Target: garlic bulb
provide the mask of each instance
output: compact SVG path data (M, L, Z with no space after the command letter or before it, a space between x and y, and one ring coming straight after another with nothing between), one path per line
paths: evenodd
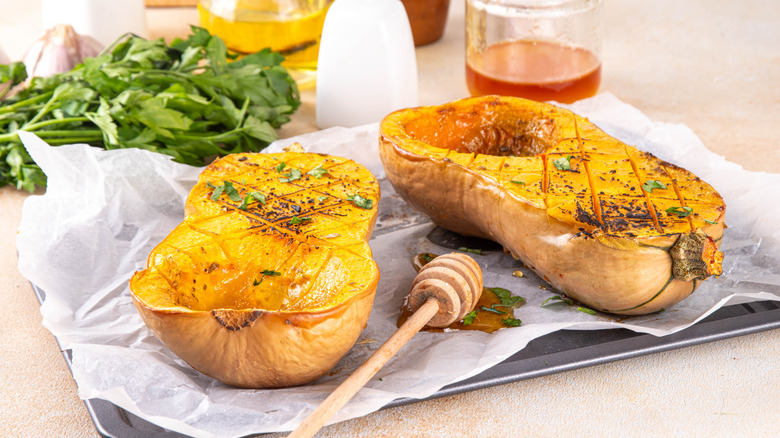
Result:
M97 56L103 48L95 39L88 36L78 34L70 25L59 24L48 30L44 36L35 42L26 54L23 60L29 77L46 77L71 70L85 58Z

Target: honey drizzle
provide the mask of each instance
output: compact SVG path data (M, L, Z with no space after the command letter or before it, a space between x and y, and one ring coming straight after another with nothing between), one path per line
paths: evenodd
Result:
M499 297L488 288L483 287L482 294L475 307L477 311L476 316L471 324L467 325L462 321L457 321L446 328L437 328L425 326L421 331L438 332L443 332L447 330L474 330L492 333L502 328L507 328L503 321L506 318L514 317L512 308L499 306L497 310L507 313L503 314L494 313L489 311L479 310L483 307L490 308L494 305L502 303ZM429 253L421 253L413 257L412 263L416 270L418 271L429 262L428 257L435 258L436 255ZM397 326L400 327L410 318L413 313L408 306L408 299L405 298L400 314L397 321Z

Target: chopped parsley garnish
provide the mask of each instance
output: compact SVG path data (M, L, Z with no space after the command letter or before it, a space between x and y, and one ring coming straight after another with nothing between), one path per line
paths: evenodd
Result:
M431 262L436 256L432 255L428 253L423 253L418 256L421 258L421 259L427 262Z
M525 181L522 181L510 180L510 182L515 184L522 185L526 185Z
M242 203L238 207L238 209L246 211L250 203L256 201L265 204L266 200L265 195L259 192L251 192L246 195L243 199Z
M313 176L318 179L322 177L325 173L328 173L328 169L324 169L321 164L310 171L309 170L308 174Z
M647 180L642 186L643 190L650 193L655 189L667 189L667 186L663 183L659 181L655 180Z
M494 306L489 307L481 306L481 310L497 314L506 314L506 312L501 311L494 308Z
M475 254L482 255L482 250L480 249L473 249L465 247L459 247L458 250L459 251Z
M562 171L571 170L571 166L570 161L572 157L571 155L567 155L569 156L559 158L553 161L553 163L556 169Z
M281 276L281 272L280 272L273 270L263 270L261 273L261 277L259 281L255 279L253 282L253 286L258 286L263 280L265 276Z
M294 225L303 223L304 222L309 221L312 219L309 217L303 217L293 216L289 222L290 225Z
M277 173L281 173L284 169L286 166L286 162L282 162L278 165L277 165L275 169L276 169Z
M569 305L574 305L573 301L572 301L561 296L555 295L554 295L545 300L541 305L541 307L545 307L546 305L551 304L556 304L556 302L561 302L565 303ZM550 303L550 301L554 302Z
M705 219L704 222L708 223L709 224L713 224L713 225L718 223L719 222L715 221Z
M522 322L520 319L513 318L511 317L507 317L509 318L502 319L502 321L506 326L511 327L517 327L521 326Z
M328 196L318 196L316 199L321 202L322 202L328 198Z
M373 204L373 200L362 197L358 194L355 194L348 197L347 200L353 202L357 206L364 209L371 209Z
M525 298L518 296L513 296L509 290L503 288L497 287L492 288L488 288L501 300L500 306L499 304L494 304L493 307L497 306L508 307L515 307L517 303L523 302Z
M302 172L298 169L291 169L289 173L283 174L283 178L279 178L279 181L283 183L288 183L297 180L301 179L302 175Z
M541 305L541 307L545 307L549 304L564 303L570 306L575 306L575 303L571 300L558 295L554 295L545 300ZM596 315L597 311L586 307L580 306L576 306L576 310L585 313L592 315ZM554 301L551 303L549 302Z
M211 199L216 202L223 193L227 195L232 201L237 202L242 201L242 198L231 182L223 181L223 184L215 186L209 182L207 186L214 189Z
M683 207L671 207L665 210L668 213L672 214L676 214L679 218L683 218L689 216L693 211L694 210L690 207L685 206Z
M473 324L477 314L477 310L473 310L475 311L470 312L464 317L463 322L464 325L469 325Z

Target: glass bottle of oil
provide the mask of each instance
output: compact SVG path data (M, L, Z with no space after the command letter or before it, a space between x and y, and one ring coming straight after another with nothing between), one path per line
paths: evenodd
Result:
M284 64L301 86L315 78L321 34L325 15L332 0L200 0L198 6L200 25L221 38L229 49L241 53L252 53L267 47L285 56Z

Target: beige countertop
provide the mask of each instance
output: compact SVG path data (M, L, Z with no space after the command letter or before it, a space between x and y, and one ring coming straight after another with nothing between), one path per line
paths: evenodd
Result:
M780 329L550 375L381 411L325 428L318 436L600 436L738 436L767 437L780 435ZM779 172L780 166L780 143L776 140L780 111L780 3L767 1L661 0L606 0L604 7L605 39L602 87L657 121L685 124L693 130L709 149L753 171ZM38 301L16 267L15 237L26 193L7 187L0 189L0 302L5 303L0 332L0 375L4 384L0 401L0 436L43 437L85 437L98 435L52 334L42 326ZM417 49L421 104L436 104L467 96L464 75L464 36L463 1L453 0L445 37L437 43ZM10 59L18 59L40 33L40 2L0 1L7 12L0 19L0 47ZM197 16L192 8L148 9L148 24L152 37L184 35ZM285 137L316 130L314 90L304 90L302 107L279 133Z

